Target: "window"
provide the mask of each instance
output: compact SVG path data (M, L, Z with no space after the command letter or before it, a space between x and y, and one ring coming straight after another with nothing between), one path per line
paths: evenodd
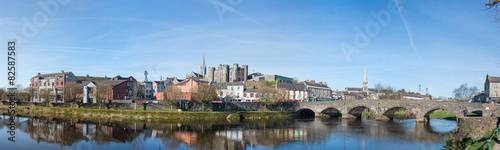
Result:
M494 84L494 88L496 89L497 88L497 84Z
M48 83L46 82L44 82L44 86L47 86L46 84Z
M59 82L56 82L57 87L59 84Z
M243 97L247 97L247 94L245 93L243 93Z
M52 86L54 86L54 82L52 82Z
M63 85L63 82L61 82L61 85Z
M58 75L57 80L63 80L63 76L59 76Z
M494 97L498 97L498 92L496 90L494 93Z
M131 86L130 85L130 82L127 82L127 87Z
M237 90L240 90L240 87L238 87Z
M254 97L254 94L252 93L250 93L250 97Z

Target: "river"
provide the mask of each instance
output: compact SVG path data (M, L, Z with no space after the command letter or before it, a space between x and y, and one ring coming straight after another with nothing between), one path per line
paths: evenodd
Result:
M252 121L209 123L153 123L88 121L72 119L57 119L17 117L15 121L16 125L15 142L7 140L10 136L8 126L9 116L2 115L0 119L0 149L13 149L81 150L114 149L118 150L133 149L244 149L252 150L269 149L295 149L299 150L310 149L346 149L373 150L402 149L406 150L417 149L442 149L449 137L449 133L457 127L455 121L431 119L429 124L416 124L414 119L383 121L378 121L367 119L341 119L335 118L329 119L309 118L282 120Z

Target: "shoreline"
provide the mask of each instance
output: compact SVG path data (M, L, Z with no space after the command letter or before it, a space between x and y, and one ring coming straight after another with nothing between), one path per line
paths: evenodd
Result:
M31 117L67 118L72 119L95 120L124 121L158 122L183 121L213 121L218 122L223 121L227 121L231 122L243 120L255 120L278 119L291 119L293 116L293 112L286 111L268 112L235 112L191 111L162 111L140 110L121 110L99 109L70 108L64 107L52 107L30 106L16 106L15 110L15 114ZM6 105L0 105L0 110L4 115L10 107Z

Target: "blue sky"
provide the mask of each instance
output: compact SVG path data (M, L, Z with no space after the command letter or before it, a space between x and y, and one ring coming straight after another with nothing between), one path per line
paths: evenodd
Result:
M105 76L133 76L140 81L144 79L143 70L149 70L149 79L159 80L160 76L167 77L185 77L186 72L199 71L203 52L208 66L237 63L249 65L249 69L266 74L278 74L304 80L324 81L334 90L342 90L346 87L361 87L364 69L368 72L369 87L379 83L418 92L418 85L422 84L422 91L429 87L429 93L435 96L452 96L452 90L463 83L475 86L482 90L486 74L499 76L500 58L500 23L493 21L491 11L485 10L481 0L467 1L412 1L408 0L386 1L354 1L242 0L188 0L126 1L38 0L0 1L0 41L6 42L14 35L18 35L18 83L28 87L30 78L38 73L53 73L62 70L71 71L77 75ZM7 74L3 72L0 76L0 85L7 86ZM37 32L30 31L24 20L32 23ZM58 5L50 5L48 12L39 3L50 4L51 2ZM383 14L388 11L381 21L372 13ZM0 62L7 62L5 53L1 53ZM349 45L358 50L346 49L342 43ZM368 40L359 40L361 36Z

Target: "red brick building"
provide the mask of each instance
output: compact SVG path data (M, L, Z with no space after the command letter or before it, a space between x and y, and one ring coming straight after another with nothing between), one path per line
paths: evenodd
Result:
M64 88L65 83L70 82L76 82L78 81L75 75L71 72L65 72L62 70L58 73L42 74L38 73L38 75L31 78L30 81L30 87L34 90L33 97L31 101L34 102L42 102L47 100L41 99L40 98L39 94L41 89L47 89L47 88L51 90L51 94L55 95L53 99L48 101L59 102L64 102L63 94Z

